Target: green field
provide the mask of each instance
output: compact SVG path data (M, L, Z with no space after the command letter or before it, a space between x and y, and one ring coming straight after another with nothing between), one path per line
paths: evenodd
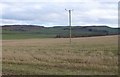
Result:
M26 33L25 34L19 33L20 34L16 33L12 33L14 34L4 34L2 35L2 39L6 39L7 40L12 39L10 40L15 39L24 39L37 38L51 38L56 36L51 34L50 35L40 34L32 34L34 33L30 34Z
M8 25L10 26L5 27L7 26L2 27L2 39L21 39L36 38L54 38L58 36L63 37L61 38L66 37L68 38L69 36L69 27L67 26L62 26L48 27L40 28L40 30L38 26L24 26L20 25L16 26L12 26ZM113 28L105 26L72 26L72 37L84 37L95 36L99 36L114 35L118 35L118 32L119 28ZM34 30L34 27L38 27L36 28Z
M72 42L71 46L69 43L69 39L67 38L39 38L41 39L35 38L24 39L18 40L20 39L15 39L9 40L11 39L3 40L2 41L3 45L2 50L3 66L2 64L3 70L3 74L21 75L88 75L114 75L118 74L118 50L118 36L116 35L114 36L110 36L92 37L74 38L73 37ZM19 37L25 38L23 37L19 35Z

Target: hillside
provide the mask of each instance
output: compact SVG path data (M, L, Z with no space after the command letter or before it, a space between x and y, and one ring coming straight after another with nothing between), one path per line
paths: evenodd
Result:
M63 38L69 37L69 26L60 26L48 27L33 25L6 25L2 26L2 29L3 39L12 38L10 39L15 38L53 38L58 37L56 38L61 38L65 37ZM118 28L113 28L106 26L72 26L72 37L84 37L93 36L97 36L112 35L117 35L118 33Z
M3 26L2 27L3 30L16 31L29 31L38 30L45 27L41 26L31 25L5 25Z

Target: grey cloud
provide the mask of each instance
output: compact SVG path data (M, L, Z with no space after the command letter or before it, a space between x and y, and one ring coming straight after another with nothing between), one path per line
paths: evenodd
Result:
M88 14L93 10L98 10L100 9L108 11L109 9L113 11L113 12L109 13L108 17L109 16L117 14L114 12L115 11L117 10L117 3L113 1L113 3L111 2L102 2L96 1L95 3L93 2L65 2L61 3L57 2L26 2L4 2L2 3L7 5L5 6L7 7L3 8L2 18L4 22L5 19L10 20L22 21L19 23L23 24L21 23L25 22L29 24L44 24L48 25L49 24L54 25L58 24L59 25L67 25L68 17L68 12L64 10L66 9L64 8L69 9L74 9L74 11L72 13L73 21L73 25L82 25L81 23L89 24L90 23L96 23L100 24L102 23L111 24L112 26L113 22L115 24L116 19L108 18L105 19L106 15L105 17L104 12L103 15L101 10L101 17L99 16L95 16L94 14L98 15L98 14L93 12L93 14Z

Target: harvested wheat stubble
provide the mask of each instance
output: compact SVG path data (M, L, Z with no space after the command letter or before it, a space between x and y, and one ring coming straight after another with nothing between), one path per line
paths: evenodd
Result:
M118 36L105 36L101 37L97 37L79 38L74 38L73 37L72 42L71 46L69 43L69 39L67 38L60 38L37 39L33 39L13 40L4 40L2 41L3 45L3 52L2 50L3 56L3 74L16 74L31 75L35 74L36 75L41 75L45 74L49 75L53 74L62 75L85 75L83 74L94 75L98 74L103 75L113 75L118 74L118 68L117 66L118 62L118 58L117 54L118 50Z

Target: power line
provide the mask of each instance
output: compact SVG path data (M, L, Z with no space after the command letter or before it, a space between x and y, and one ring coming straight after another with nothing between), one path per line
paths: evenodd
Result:
M69 28L70 26L69 30L70 30L69 34L70 40L70 45L71 43L71 35L72 37L71 32L72 34L71 27L71 11L73 11L73 9L71 10L72 9L68 10L66 9L64 10L68 11L69 15Z

